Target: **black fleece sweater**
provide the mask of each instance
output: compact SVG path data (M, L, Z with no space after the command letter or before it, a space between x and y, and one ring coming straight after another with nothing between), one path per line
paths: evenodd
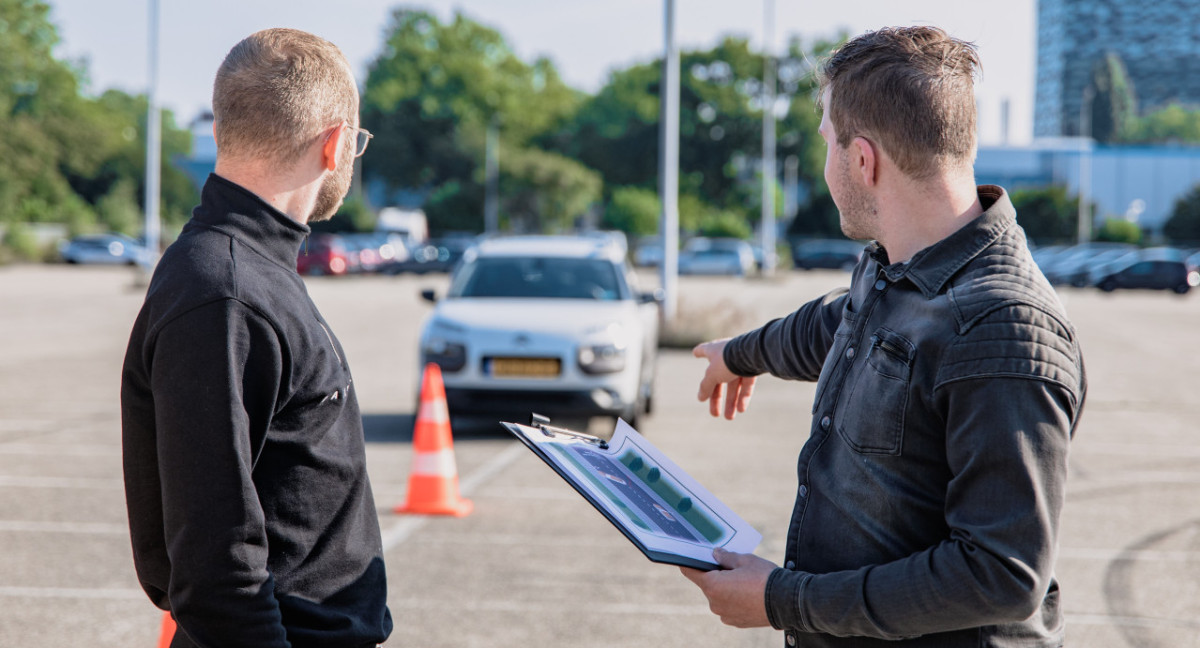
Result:
M383 641L391 631L379 525L366 472L362 419L344 352L310 298L295 268L299 248L310 231L238 185L211 174L190 222L159 262L129 342L122 375L123 464L134 559L140 583L157 606L171 610L184 636L172 644L208 647L355 647Z

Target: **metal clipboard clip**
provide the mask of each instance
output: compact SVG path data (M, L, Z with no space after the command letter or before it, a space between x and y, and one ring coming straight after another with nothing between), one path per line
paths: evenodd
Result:
M549 417L535 413L531 413L530 418L530 426L541 431L547 437L564 436L572 437L591 444L595 445L601 449L608 449L609 445L604 439L596 436L559 427L551 426Z

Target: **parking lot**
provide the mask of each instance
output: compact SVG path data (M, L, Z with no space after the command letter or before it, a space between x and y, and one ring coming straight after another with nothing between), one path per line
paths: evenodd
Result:
M461 520L403 516L391 512L404 499L410 462L411 423L418 381L416 336L429 305L417 295L423 287L445 291L444 276L310 278L308 289L347 350L366 423L369 465L384 536L395 646L778 646L783 638L772 630L741 631L724 627L709 614L702 595L672 567L651 564L527 450L492 426L455 428L455 451L463 492L476 503L473 514ZM144 279L129 269L52 266L0 267L0 648L36 645L81 645L96 648L154 647L161 617L136 584L128 543L120 470L119 370L130 325L142 300ZM1068 505L1064 516L1058 569L1069 627L1067 645L1074 648L1184 648L1200 645L1200 401L1195 388L1200 371L1200 296L1131 291L1112 293L1067 288L1060 293L1081 335L1090 383L1087 409L1072 449ZM806 435L813 385L761 380L750 412L733 422L710 419L694 395L703 365L685 350L664 350L659 360L655 412L640 426L643 433L765 535L758 554L779 561L795 486L794 461ZM791 272L772 280L688 277L681 280L681 312L730 324L779 316L846 279L840 272Z

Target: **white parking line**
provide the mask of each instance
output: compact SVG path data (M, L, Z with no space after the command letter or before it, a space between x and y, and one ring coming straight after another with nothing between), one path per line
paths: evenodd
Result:
M141 589L129 588L68 588L46 587L22 587L0 586L0 597L21 598L57 598L80 599L125 600L144 600L148 597Z
M23 443L0 443L0 454L60 456L121 456L121 446L114 444L45 444Z
M128 526L124 524L104 523L69 522L35 521L0 520L0 532L66 533L71 534L126 535L130 532Z
M0 475L0 487L45 488L67 488L88 490L107 489L123 489L123 479L92 478L43 477L27 476Z
M1139 617L1095 614L1080 614L1066 613L1065 615L1068 625L1082 625L1157 628L1168 627L1194 629L1200 629L1200 620Z
M469 600L465 597L452 600L441 600L425 598L406 598L389 600L388 604L390 609L429 610L442 610L522 613L539 606L538 602L499 600ZM590 613L613 618L626 615L675 616L711 616L711 613L705 605L677 605L661 604L589 602L586 607Z
M460 480L459 488L461 495L468 496L485 483L528 451L520 444L515 442L503 451L497 454L470 475ZM383 550L387 552L403 542L428 522L430 518L426 516L410 517L401 518L382 532Z
M1171 563L1184 562L1200 562L1200 551L1127 550L1119 549L1073 548L1064 548L1059 551L1059 558L1082 560L1093 560L1107 562L1118 560L1133 560L1147 562L1167 562Z

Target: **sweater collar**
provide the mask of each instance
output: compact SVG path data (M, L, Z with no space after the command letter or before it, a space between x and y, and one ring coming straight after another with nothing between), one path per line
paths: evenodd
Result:
M300 247L311 231L308 226L295 221L247 189L211 172L202 190L200 205L193 212L193 221L200 225L218 230L230 236L276 263L294 269Z
M948 280L1016 223L1016 211L1005 189L994 185L980 185L977 190L984 212L978 217L949 236L919 252L906 263L886 265L884 272L888 279L894 282L907 277L929 299L939 294ZM877 260L884 259L883 250L876 245L873 254Z

